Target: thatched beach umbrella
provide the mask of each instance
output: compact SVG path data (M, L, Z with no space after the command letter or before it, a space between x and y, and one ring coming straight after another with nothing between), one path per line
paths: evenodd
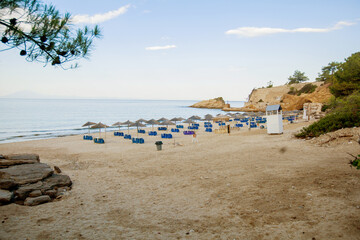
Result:
M173 121L167 120L162 122L161 121L160 125L166 125L168 127L170 125L175 125L175 123L171 122Z
M128 127L128 135L129 133L129 127L134 123L128 120L127 121L122 123L122 125L124 125Z
M195 120L201 120L201 117L194 115L192 116L188 119Z
M157 121L160 122L168 121L168 119L163 117L163 118L158 119Z
M175 126L177 121L180 121L185 120L183 118L179 117L174 117L176 118L171 118L173 119L169 120L175 122Z
M220 121L224 122L225 121L229 121L230 117L225 115L220 115L222 114L218 115L212 119L215 121Z
M148 121L142 118L140 119L139 119L135 122L142 122L140 123L146 122Z
M105 138L106 136L106 128L110 126L108 126L106 125L100 122L96 124L91 126L91 128L95 129L98 128L99 130L99 135L101 138L101 128L105 128Z
M150 124L152 125L152 129L153 131L153 127L155 124L159 124L159 122L154 119L150 119L152 120L149 120L145 123Z
M139 127L146 127L146 125L145 125L140 122L136 121L136 122L131 124L131 126L136 126L137 128L137 136L138 138L138 133Z
M114 126L118 126L119 128L119 132L120 130L120 126L123 124L121 122L117 122L111 125Z
M88 129L88 134L90 134L90 126L97 124L93 122L88 122L83 125L82 126L82 127L86 127L87 125Z
M190 127L190 124L195 123L192 119L188 118L188 119L184 121L184 123L188 123Z
M209 121L213 119L213 116L211 114L207 114L204 116L204 120Z

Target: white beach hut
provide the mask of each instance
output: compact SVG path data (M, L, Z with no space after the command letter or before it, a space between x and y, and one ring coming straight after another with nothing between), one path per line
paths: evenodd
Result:
M270 105L266 107L267 128L267 133L270 134L282 134L283 132L282 112L282 110L281 105L277 104L279 105Z

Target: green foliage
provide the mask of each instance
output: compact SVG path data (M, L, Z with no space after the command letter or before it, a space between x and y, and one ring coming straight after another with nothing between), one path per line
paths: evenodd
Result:
M223 102L224 103L225 103L224 99L221 97L217 97L219 98L214 98L214 100Z
M290 87L290 91L287 93L291 95L296 95L300 96L303 93L313 93L317 87L316 85L310 83L305 85L299 90L297 90L293 87Z
M319 72L318 77L317 79L316 77L316 81L323 81L327 83L333 83L334 81L334 73L336 72L340 65L340 63L336 62L330 62L328 65L322 68L322 73L320 74Z
M73 29L70 20L70 14L66 12L63 16L56 10L54 6L44 4L39 0L0 0L0 9L1 41L5 46L4 50L15 48L20 49L20 56L26 56L26 60L42 62L46 65L50 63L53 65L58 65L64 67L68 63L86 57L90 54L93 38L100 38L100 31L97 25L92 30L85 26L83 29ZM67 66L72 68L77 66L77 63Z
M297 91L294 87L290 87L290 89L288 93L288 94L293 95L294 95L298 92Z
M326 112L324 111L331 110L335 109L335 107L336 107L338 103L337 99L333 96L329 99L331 100L326 104L323 105L321 109L321 111Z
M258 102L264 102L261 98Z
M267 88L272 88L273 86L273 82L271 81L270 80L267 84Z
M296 137L301 138L313 137L317 137L328 132L335 131L342 128L360 127L360 92L356 92L351 95L343 99L338 99L332 104L336 107L327 115L323 118L307 127L302 129L300 133L296 134Z
M316 85L310 83L308 84L307 84L300 89L297 93L298 97L299 96L303 93L313 93L317 87Z
M356 91L360 91L360 52L358 52L353 54L348 58L339 66L337 71L334 74L335 78L330 90L333 95L337 97L342 97L347 96L351 94Z
M350 155L354 157L354 160L350 160L349 163L351 167L354 167L359 170L360 168L360 153L357 157L350 154Z
M292 84L304 82L309 80L309 79L306 75L305 77L305 73L298 70L296 70L292 76L289 76L288 80L289 80L287 84Z

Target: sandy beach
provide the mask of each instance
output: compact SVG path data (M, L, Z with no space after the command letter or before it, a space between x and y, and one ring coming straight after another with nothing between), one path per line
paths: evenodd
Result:
M192 137L174 133L175 139L164 139L163 151L157 151L154 143L161 138L144 135L145 144L133 144L128 140L107 133L105 145L82 140L82 136L71 136L52 139L4 144L0 144L0 154L21 153L38 153L42 162L58 167L73 180L73 189L60 200L32 207L13 204L0 206L0 239L360 239L360 171L350 167L348 163L351 158L348 154L360 154L360 145L355 141L343 140L334 145L318 146L312 142L294 138L293 134L309 123L301 122L284 126L284 135L267 135L265 130L244 129L227 134L205 133L204 129L198 130L198 143L192 143Z

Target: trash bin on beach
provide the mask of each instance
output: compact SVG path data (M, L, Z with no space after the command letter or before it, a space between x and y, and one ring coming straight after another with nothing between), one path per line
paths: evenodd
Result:
M162 150L162 146L163 142L161 141L156 141L155 144L157 146L157 150L159 151Z

